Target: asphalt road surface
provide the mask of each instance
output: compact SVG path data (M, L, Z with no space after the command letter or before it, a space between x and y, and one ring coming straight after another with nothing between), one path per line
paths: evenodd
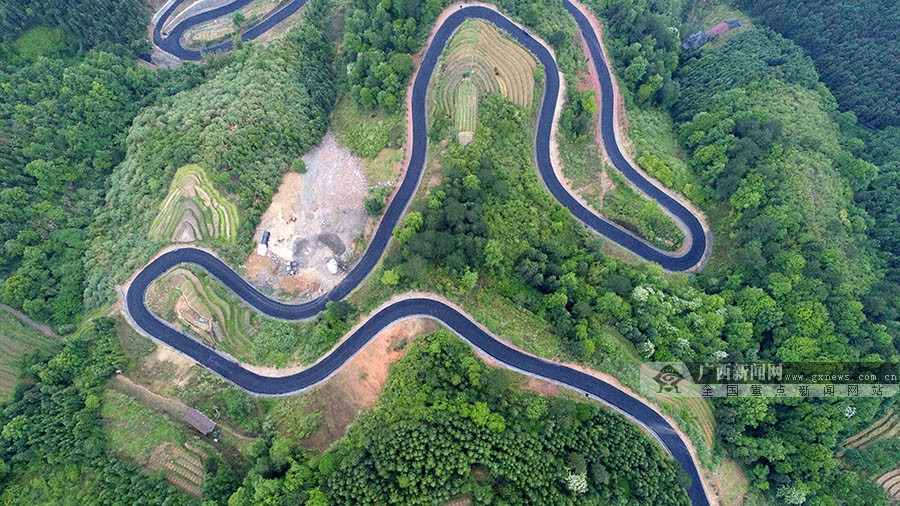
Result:
M201 50L186 49L181 44L181 38L187 30L194 26L232 13L251 3L253 0L237 0L225 5L190 17L180 22L168 32L163 34L161 28L174 11L185 1L177 0L171 4L161 16L153 30L153 43L163 50L181 59L195 61L201 60L203 53L232 50L233 46L232 40L228 40ZM260 22L244 32L241 36L243 41L253 40L273 27L300 9L309 0L294 0L272 13Z
M525 31L494 10L474 5L452 13L437 31L423 59L412 92L413 143L409 167L370 244L360 261L332 291L313 301L297 305L281 303L262 294L216 257L197 248L182 248L162 254L137 274L126 295L126 310L134 325L145 333L187 355L210 370L250 392L259 395L282 395L303 391L327 379L378 334L380 330L401 319L418 315L440 321L472 346L508 368L566 385L600 400L644 426L681 465L691 480L687 493L694 505L709 505L694 462L684 442L665 419L646 404L603 381L576 370L527 355L496 340L465 315L437 300L425 298L408 299L392 304L374 315L320 362L297 374L281 377L268 377L253 373L218 352L172 328L149 311L144 301L150 283L178 264L191 263L201 266L256 310L273 317L289 320L309 319L325 309L327 302L344 299L375 268L422 177L427 145L425 103L428 86L440 54L455 29L467 18L480 18L495 24L538 57L545 70L545 90L538 121L535 150L538 169L550 193L589 227L632 252L671 271L689 270L701 261L708 241L698 219L691 211L647 180L625 160L616 142L613 127L613 100L603 99L601 106L601 125L603 142L615 166L633 183L686 224L691 236L691 247L683 256L669 256L582 207L557 179L552 167L549 146L551 129L560 83L556 62L546 48ZM173 3L161 18L154 32L154 42L165 50L183 59L200 59L202 53L181 48L179 38L189 26L233 12L251 0L240 0L180 22L163 40L158 29L180 2ZM603 97L613 97L611 78L603 61L597 36L588 21L568 0L564 0L564 7L573 15L587 42L601 82ZM298 9L306 0L291 2L243 35L248 39L258 36ZM212 50L224 50L231 47L223 45Z

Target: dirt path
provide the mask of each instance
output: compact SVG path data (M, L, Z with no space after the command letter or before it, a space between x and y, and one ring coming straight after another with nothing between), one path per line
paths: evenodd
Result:
M133 398L146 407L166 413L179 421L183 420L184 414L191 408L178 400L160 395L137 383L126 376L120 374L113 377L109 383L110 387L117 391ZM255 439L252 435L244 433L222 424L215 424L230 435L238 439L249 440Z
M61 338L48 326L35 322L23 313L13 308L3 304L0 304L0 309L10 314L15 317L24 325L36 330L48 338L57 341Z

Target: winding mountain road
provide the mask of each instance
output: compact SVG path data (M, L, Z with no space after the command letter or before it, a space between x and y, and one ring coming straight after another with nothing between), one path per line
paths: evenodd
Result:
M479 18L495 24L536 56L545 68L545 89L537 124L535 152L539 172L550 193L586 225L621 246L674 272L694 268L703 260L708 240L697 216L630 165L616 142L613 121L613 89L597 36L585 15L567 0L564 7L573 15L592 55L602 87L601 130L604 145L614 165L644 193L654 199L683 223L690 235L690 248L681 256L668 255L586 209L565 188L553 171L550 151L551 131L560 88L559 70L550 52L536 38L495 10L480 6L462 7L451 14L438 27L422 61L411 91L412 132L411 155L406 174L362 259L332 291L312 301L297 306L276 301L259 292L217 257L200 249L186 247L164 253L144 267L132 281L125 296L125 310L135 327L153 338L172 347L245 390L258 395L283 395L303 391L327 379L386 327L403 318L421 316L439 321L481 352L505 367L562 384L593 396L645 427L680 464L692 481L686 492L694 505L710 504L688 447L668 421L644 402L597 378L574 369L537 358L503 344L479 327L471 318L439 300L413 297L387 306L368 319L327 356L307 369L289 376L269 377L251 372L229 358L178 331L152 314L145 304L146 291L153 281L178 264L191 263L204 268L254 309L272 317L289 320L309 319L325 309L327 302L343 299L373 271L391 239L391 235L418 187L423 172L426 153L426 93L439 56L454 30L466 19ZM182 59L199 59L203 54L180 46L181 35L193 25L228 14L247 4L251 0L237 0L225 6L196 15L179 23L164 39L159 28L183 0L177 0L168 6L154 28L154 42L161 48ZM244 34L245 40L258 36L301 7L307 0L299 0L289 3ZM231 47L229 42L208 50L225 50Z

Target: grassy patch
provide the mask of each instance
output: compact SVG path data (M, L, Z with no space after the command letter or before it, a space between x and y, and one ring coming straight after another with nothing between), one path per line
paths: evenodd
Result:
M41 57L57 58L62 56L69 52L70 46L69 42L64 31L60 28L38 27L30 29L22 34L15 40L13 45L15 52L20 59L27 61L34 61Z
M607 167L601 148L594 143L578 143L572 140L565 134L559 134L557 138L560 150L561 169L565 177L571 181L573 188L579 189L596 182L600 175Z
M459 301L466 311L472 315L474 319L502 338L508 340L514 345L534 354L545 357L558 357L561 353L561 344L558 338L551 333L549 326L544 320L490 289L490 283L486 286L478 287Z
M370 188L376 188L396 184L399 174L402 169L399 165L403 162L404 152L402 149L394 148L384 148L373 158L364 160L363 167L363 173L367 183Z
M148 338L138 333L128 322L123 316L117 314L114 318L115 322L117 336L118 336L124 352L131 358L135 360L150 354L155 350L156 346L154 342Z
M40 350L49 351L54 347L55 343L36 330L24 325L14 316L0 309L0 401L7 399L17 384L21 382L20 377L20 362L29 353Z
M405 119L402 113L388 114L383 111L376 111L364 110L352 99L344 97L337 104L333 113L332 125L340 145L349 149L357 156L364 158L375 158L384 148L398 148L402 145L405 123Z
M573 187L591 206L598 213L616 222L640 236L659 248L672 251L680 247L684 239L683 233L656 201L647 199L633 188L617 170L611 170L604 158L600 147L592 142L574 142L566 135L558 135L563 174L571 181ZM671 184L674 177L661 159L650 153L641 158L643 168L663 182ZM666 177L660 177L659 171L667 171Z
M467 79L460 82L456 90L456 95L454 116L456 121L456 127L461 132L472 132L475 130L477 115L478 96L476 86L469 80Z
M744 13L725 4L720 4L712 5L707 8L702 8L703 2L700 2L703 16L701 24L697 29L701 29L706 30L723 21L730 19L738 19L742 22L743 26L730 30L716 37L708 43L703 46L702 50L707 51L717 48L736 35L753 27L751 19Z
M615 184L615 188L605 193L601 203L596 199L593 203L595 207L602 209L602 213L626 228L636 233L658 248L666 250L674 250L681 246L685 235L662 209L658 202L647 199L630 186L622 175L616 171L609 171L608 174Z
M176 392L175 396L185 404L195 407L217 423L234 427L239 427L250 433L258 433L261 429L261 421L253 397L217 376L204 370L199 374L192 376L185 386Z
M116 451L142 464L146 464L154 448L164 442L183 443L183 434L170 423L166 417L142 406L132 398L119 392L107 389L103 392L102 399L101 415L104 423L104 430L109 437L112 448Z
M323 421L322 412L310 409L310 395L305 393L297 395L275 399L268 402L267 421L279 435L285 436L296 441L308 438L314 435Z
M742 469L738 463L729 459L725 459L716 470L716 475L714 480L720 484L718 488L721 494L719 498L719 504L722 506L738 506L745 503L744 499L748 492L749 484L747 479Z
M234 240L239 220L236 206L221 195L208 178L203 168L195 164L190 164L179 168L173 179L167 196L162 203L158 214L150 225L149 234L150 238L185 242L197 240L220 239L230 243Z
M629 123L628 136L632 141L638 158L645 155L654 155L661 161L672 175L671 181L665 181L666 177L658 177L650 167L643 167L651 176L655 177L675 191L681 193L690 198L690 191L684 187L692 180L675 132L675 126L667 112L654 109L642 109L633 106L628 112Z
M205 475L203 463L213 449L195 434L186 435L184 430L191 430L186 426L173 424L168 417L142 405L134 398L114 390L108 389L103 392L101 414L104 430L109 438L112 449L117 453L125 456L142 466L149 472L162 472L168 481L181 490L196 497L200 497L201 493L200 486Z

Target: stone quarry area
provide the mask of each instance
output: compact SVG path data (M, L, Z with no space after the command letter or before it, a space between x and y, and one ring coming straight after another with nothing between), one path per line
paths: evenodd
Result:
M273 290L275 295L299 301L308 300L326 292L343 278L345 269L360 252L355 251L356 240L364 231L368 218L364 208L364 202L368 194L368 188L363 174L361 161L348 150L338 146L334 135L330 131L323 139L322 143L302 157L307 169L305 173L290 172L286 174L270 206L263 215L254 237L255 244L259 244L265 232L269 233L267 248L258 248L250 256L245 266L247 276L256 286Z

